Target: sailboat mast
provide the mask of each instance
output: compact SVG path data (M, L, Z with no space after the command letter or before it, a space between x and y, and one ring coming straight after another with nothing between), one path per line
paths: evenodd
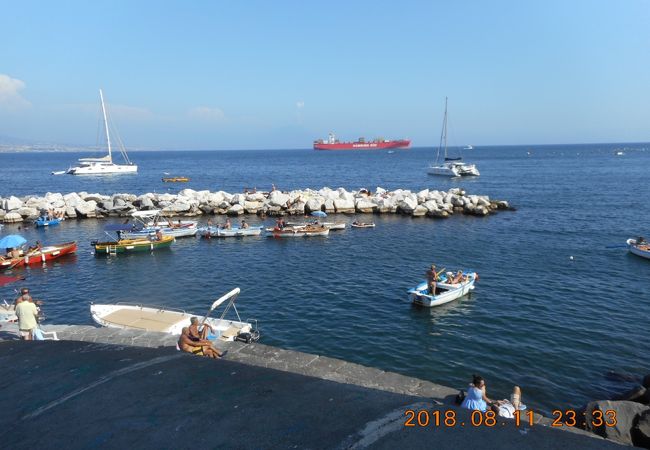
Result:
M444 141L444 157L446 160L447 154L447 96L445 99L445 109L442 127L440 139L437 153L436 162L438 162L440 158L440 151L443 146Z
M102 89L99 90L100 96L102 109L104 121L106 137L107 138L107 142L109 158L109 159L112 164L112 153L110 137L109 129L106 111L104 101Z

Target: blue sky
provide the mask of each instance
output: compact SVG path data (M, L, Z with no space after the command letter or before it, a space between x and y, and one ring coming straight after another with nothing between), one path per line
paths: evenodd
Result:
M333 131L342 139L365 137L411 138L415 146L435 145L439 137L445 96L449 97L450 137L454 145L478 145L650 141L650 32L650 4L647 0L503 1L248 1L123 1L5 2L0 17L0 134L36 141L94 145L97 131L98 88L103 87L114 120L127 147L181 149L309 148L312 140Z

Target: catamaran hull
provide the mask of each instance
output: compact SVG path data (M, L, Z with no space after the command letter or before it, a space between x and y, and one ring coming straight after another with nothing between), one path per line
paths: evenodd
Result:
M438 283L438 288L444 291L437 295L429 295L426 281L421 283L415 288L408 290L409 298L414 304L427 307L436 307L450 302L466 295L473 289L476 278L476 273L470 273L468 281L457 284Z

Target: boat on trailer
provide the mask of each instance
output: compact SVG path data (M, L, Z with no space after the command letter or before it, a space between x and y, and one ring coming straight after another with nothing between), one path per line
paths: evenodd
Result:
M640 237L636 239L629 239L626 241L629 251L634 254L638 256L642 257L646 259L650 259L650 244L646 240Z
M250 226L247 228L234 227L230 228L224 228L216 226L208 226L206 227L202 227L198 230L201 237L208 238L219 237L217 238L234 237L259 236L263 230L263 226Z
M141 330L166 333L173 335L180 335L183 328L189 326L191 317L198 317L201 322L209 324L214 332L207 335L210 340L230 341L239 340L246 342L256 341L260 338L256 320L242 321L235 305L235 301L240 292L240 288L235 288L215 301L205 316L189 313L183 310L152 305L127 303L105 304L90 304L91 318L99 325L104 327ZM225 306L219 318L209 318L210 313L221 305ZM236 320L225 317L232 310L235 314Z
M474 289L474 285L478 275L474 272L464 272L462 281L458 283L448 283L449 276L444 276L444 278L436 284L436 292L433 294L429 292L427 281L423 281L414 288L408 290L409 298L414 304L429 307L439 306L447 303L466 295Z

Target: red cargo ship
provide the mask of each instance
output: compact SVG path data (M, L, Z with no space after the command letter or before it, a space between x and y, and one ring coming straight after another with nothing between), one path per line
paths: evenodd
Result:
M392 140L376 139L371 141L367 141L363 138L359 138L357 141L351 142L340 142L333 133L330 133L327 140L320 140L314 141L313 146L314 150L366 150L383 149L406 148L410 147L410 140L406 139L396 140Z

